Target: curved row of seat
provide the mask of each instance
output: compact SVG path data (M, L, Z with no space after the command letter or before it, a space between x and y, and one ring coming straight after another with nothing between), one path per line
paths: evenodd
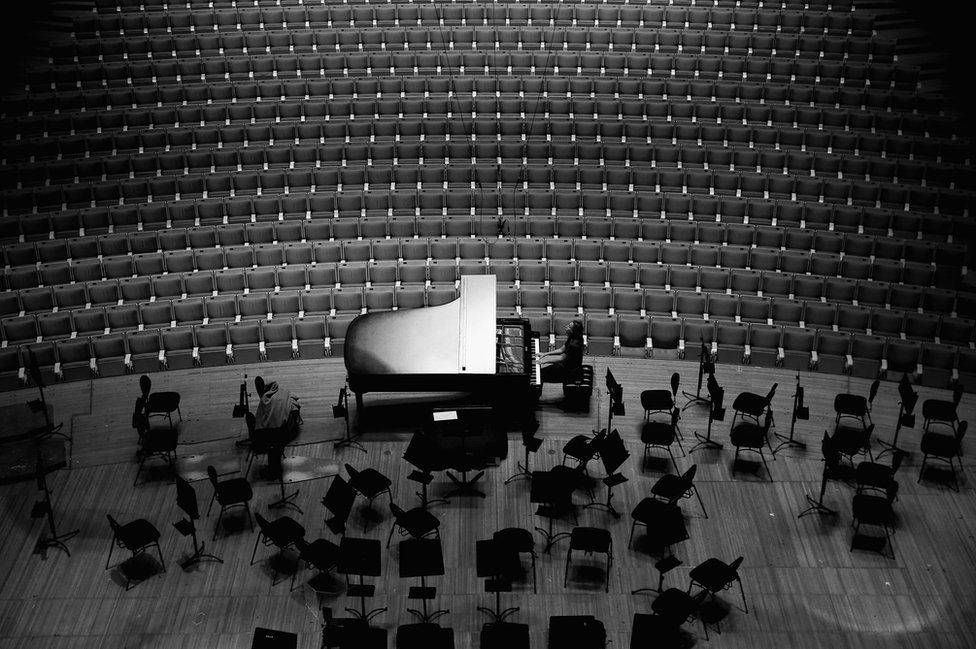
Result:
M285 79L345 78L430 75L455 73L464 75L619 76L760 82L820 84L830 87L885 89L911 91L917 88L919 69L879 63L751 56L724 56L690 53L670 54L528 51L515 52L497 51L456 50L451 52L414 52L410 51L236 56L181 64L178 60L146 61L79 65L30 69L26 83L28 92L42 92L182 84L185 70L188 83Z
M762 81L704 80L582 74L573 76L541 74L484 75L483 69L466 75L442 66L442 74L406 76L355 76L206 84L187 81L178 85L168 85L60 90L37 90L27 94L10 93L0 98L3 116L10 119L65 114L113 112L121 118L132 110L136 125L144 127L153 122L142 112L165 107L224 105L229 112L232 104L249 102L257 120L288 116L272 112L274 104L288 100L347 97L353 93L370 96L379 94L462 94L476 91L480 94L517 95L530 100L546 93L566 94L578 91L598 97L631 98L663 100L678 98L750 105L808 105L825 109L840 108L869 111L876 115L917 113L940 115L949 110L944 97L894 89L841 87L815 84L785 83L768 84ZM108 115L116 129L128 124ZM266 105L257 100L258 96L269 100Z
M387 28L380 30L299 29L279 31L270 30L238 33L137 36L83 40L52 44L49 64L60 66L82 63L109 63L123 61L180 59L185 60L221 56L372 50L413 50L444 49L445 38L456 48L472 49L469 42L481 49L493 49L485 34L480 39L457 28ZM723 32L661 29L649 34L618 35L620 28L614 28L609 43L604 32L581 38L578 30L530 30L502 27L495 32L498 49L551 50L574 49L580 50L653 51L661 53L692 52L741 56L747 55L813 58L891 63L895 60L895 43L866 37L774 34L755 32Z
M469 3L431 3L427 4L349 5L328 5L284 8L278 7L257 8L168 10L161 12L136 12L102 13L75 19L74 34L79 40L95 36L157 34L221 31L241 31L347 27L362 29L411 25L452 26L476 26L509 25L519 28L537 26L580 26L630 28L661 28L674 27L701 30L729 31L734 30L871 36L874 25L873 16L859 12L778 10L767 9L664 6L651 4L642 6L596 6L588 4Z
M701 342L718 362L817 370L874 378L895 372L908 374L923 384L944 388L957 379L971 386L976 373L976 351L970 346L958 346L854 333L755 323L715 322L692 318L597 315L584 317L586 353L618 354L672 358L698 354ZM0 385L8 389L26 383L24 357L29 346L42 374L51 379L71 380L132 372L139 373L159 370L289 358L319 358L342 353L346 331L354 315L281 318L146 329L0 348ZM543 334L543 348L547 347L556 329L580 315L569 313L561 315L539 314L530 316L533 328Z
M38 312L3 313L2 340L9 345L154 327L312 315L357 314L381 310L435 306L454 298L458 272L439 273L432 263L426 276L420 263L409 267L420 272L411 278L402 265L404 282L360 286L352 282L339 287L330 280L343 279L334 268L302 268L290 273L251 273L235 279L254 285L250 289L233 286L222 292L206 289L231 283L234 275L184 273L119 281L113 294L111 283L68 286L22 293L22 305L10 304L6 292L0 303L1 308L34 307ZM711 288L703 291L650 288L563 285L538 283L502 284L497 287L497 307L527 316L536 313L559 313L658 316L797 326L803 328L836 330L966 346L973 344L976 303L968 294L954 297L942 291L905 288L897 284L834 282L848 296L836 295L827 303L817 296L784 295L786 291L800 290L799 277L766 272L752 276L761 290L752 295ZM922 313L923 305L936 305L941 300L960 312ZM275 291L274 281L296 281L298 286ZM485 271L485 266L469 265L467 271ZM91 299L109 300L105 305L84 302ZM387 264L391 277L398 270ZM313 283L300 285L302 278Z
M646 219L661 216L694 218L693 196L700 194L717 199L724 196L801 201L894 210L929 212L948 215L967 215L973 202L973 192L910 185L738 171L665 170L622 166L612 178L605 168L566 167L532 166L420 165L407 163L388 167L329 167L293 172L228 172L91 183L79 182L61 187L56 185L5 192L2 202L5 215L176 200L212 199L271 195L262 213L279 207L278 194L311 192L316 212L347 212L358 207L364 216L389 214L394 209L384 193L374 200L370 191L374 186L384 192L392 188L416 192L420 213L479 212L512 216L575 214L584 209L578 200L558 201L558 188L636 191L635 211ZM424 192L436 189L469 190L452 193ZM442 196L455 197L450 209ZM366 203L359 198L366 191ZM297 202L289 209L301 209Z
M717 129L715 136L707 132L705 139L722 141L723 126L788 127L836 131L858 135L902 135L951 139L962 126L956 118L905 113L878 113L866 110L800 106L745 105L735 102L673 98L653 100L589 96L590 79L583 84L567 83L565 92L529 98L497 96L492 92L470 91L461 95L399 92L396 76L391 93L379 86L375 97L368 95L332 96L327 106L312 98L278 103L193 105L155 109L47 115L23 118L4 124L3 140L35 140L118 132L137 133L146 130L185 128L231 128L245 125L247 142L319 141L323 138L364 137L358 132L369 127L366 136L383 133L376 126L359 124L355 121L455 117L467 133L484 136L496 120L517 117L524 119L570 119L580 124L570 131L579 137L619 139L623 135L640 140L661 135L640 129L662 128L661 121L675 124L674 129ZM275 100L281 87L274 87L264 99Z

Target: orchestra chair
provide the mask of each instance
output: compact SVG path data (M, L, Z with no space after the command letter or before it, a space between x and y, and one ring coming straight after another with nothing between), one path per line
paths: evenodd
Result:
M681 508L675 504L665 503L654 498L644 498L632 511L632 527L628 542L628 547L633 547L632 543L636 525L640 524L645 527L645 539L646 547L650 550L667 550L668 554L673 554L672 546L689 538Z
M959 458L960 466L962 470L962 441L968 429L968 421L961 421L956 428L953 435L941 433L927 432L923 434L920 447L923 454L923 458L917 482L921 482L927 463L930 458L944 461L948 463L952 474L952 487L958 492L959 488L954 460Z
M676 441L684 457L685 453L680 438L680 431L677 423L680 417L680 410L676 407L671 410L671 418L669 422L653 421L645 421L641 429L641 440L645 446L642 458L642 471L646 465L648 451L651 446L666 448L676 472L678 469L676 460L670 447Z
M172 417L172 412L177 411L180 421L182 421L182 415L180 409L180 393L171 391L167 391L152 393L152 380L148 375L142 374L139 380L142 396L146 403L147 409L147 416L167 416L171 428L173 426Z
M531 532L523 528L514 528L505 528L494 533L492 538L509 548L517 554L528 553L531 558L533 589L533 594L537 594L536 565L536 561L537 555L535 551L534 537Z
M246 513L250 528L253 532L253 524L249 507L249 503L253 496L253 491L248 481L244 478L233 478L221 481L218 478L216 470L212 465L208 465L207 470L208 477L213 487L213 495L208 510L208 517L215 501L219 504L221 508L214 530L212 540L216 540L218 532L224 513L232 507L238 506L243 507Z
M593 389L593 381L594 371L592 365L582 365L579 373L575 378L564 380L562 385L564 398L562 407L569 412L589 412L590 408L589 404Z
M846 417L858 420L865 429L871 422L871 408L880 386L880 381L875 378L869 389L869 395L866 399L864 396L847 393L842 393L835 396L834 407L836 415L835 420L835 425L839 424L841 419Z
M346 523L352 509L356 493L341 476L336 475L321 502L325 509L333 515L325 521L326 525L332 533L338 536L343 536L346 531Z
M302 562L308 567L314 567L320 573L311 579L310 583L338 566L339 556L339 549L337 545L325 539L317 539L309 543L302 537L295 542L295 546L299 553L299 564L292 576L290 591L294 590L296 578L300 571L299 567Z
M440 521L423 506L419 506L406 511L390 501L390 510L393 517L386 547L389 547L394 530L398 530L401 536L409 535L413 538L422 538L432 533L438 539Z
M530 649L529 625L507 622L488 622L483 625L480 633L479 642L480 649Z
M850 427L843 425L839 425L830 439L830 445L839 454L847 457L852 469L856 470L853 460L855 455L864 454L873 462L873 456L870 446L870 441L874 428L873 423L864 428Z
M373 468L369 467L359 471L346 462L345 468L349 476L349 486L368 500L367 509L368 513L374 511L372 506L374 499L385 493L390 496L391 480ZM364 532L368 529L369 518L365 515Z
M771 402L774 396L778 384L774 383L768 393L764 396L749 391L745 391L736 396L732 405L734 411L734 415L731 424L734 429L737 417L750 417L756 425L759 425L759 419L767 409L771 411Z
M132 426L136 429L139 440L138 456L139 463L133 485L136 486L146 460L152 457L158 457L164 461L176 476L176 450L178 442L178 433L177 428L151 429L146 411L145 401L144 397L137 397L132 418Z
M731 588L734 583L738 583L743 602L744 612L748 614L748 608L740 576L738 570L743 560L741 556L728 564L717 558L709 558L692 569L690 573L690 583L686 592L690 593L695 584L710 594L713 600L717 592Z
M856 493L862 493L865 489L870 489L885 492L891 484L895 482L895 475L898 471L905 457L904 453L893 453L891 466L871 461L863 461L857 464L855 471L855 479L857 484Z
M259 528L251 558L250 565L254 564L257 548L260 543L266 547L275 546L282 552L290 548L299 549L299 543L304 540L305 530L303 526L289 516L283 516L269 522L259 512L255 512L254 516L258 523ZM278 572L277 568L272 562L273 576L272 586L275 586ZM296 564L296 572L298 571L300 560Z
M962 396L964 390L963 386L957 383L953 390L952 400L928 399L923 401L922 413L924 422L923 427L926 434L929 430L930 425L938 423L949 426L955 432L958 419L957 408Z
M568 578L572 555L574 550L581 551L586 555L596 553L602 553L607 555L606 566L606 576L605 592L609 592L610 570L613 561L612 540L611 533L607 529L588 527L575 527L570 534L570 544L567 554L564 575L564 588L568 583Z
M669 413L674 409L676 395L680 382L680 374L676 372L672 374L670 381L671 391L656 389L642 391L640 395L641 405L645 412L645 420L647 420L652 413Z
M769 440L769 431L771 427L773 417L771 409L767 409L763 425L749 421L743 421L733 427L730 436L730 443L736 447L732 465L732 474L735 475L735 467L742 449L758 452L771 482L773 478L768 466L763 449L764 446L772 450Z
M162 556L159 544L160 533L156 527L146 519L141 518L133 520L123 525L119 524L110 514L106 514L109 523L113 533L110 549L104 569L109 569L113 550L116 546L130 551L132 558L145 551L152 546L156 546L162 571L166 572L165 563ZM128 580L125 588L128 589Z
M892 482L885 491L883 495L860 493L855 494L852 501L852 521L851 525L854 529L849 550L853 551L858 539L871 541L869 548L886 557L885 546L890 550L890 559L895 560L895 554L891 539L894 532L895 516L893 508L893 502L897 496L899 486L897 482ZM860 528L862 524L880 527L884 535L883 539L861 535Z
M652 495L665 502L675 504L680 497L689 498L693 495L697 497L705 518L708 518L699 490L694 484L694 480L697 470L697 464L690 467L685 473L680 476L673 474L666 474L660 477L651 489Z
M562 464L565 465L567 458L573 458L582 468L582 472L588 476L588 471L587 466L589 461L595 457L599 457L600 450L606 440L607 434L606 428L599 431L593 431L593 436L583 435L577 435L570 439L563 447L563 455Z
M694 621L698 616L700 608L708 596L708 591L702 591L693 596L690 593L677 588L669 588L658 595L652 603L651 608L654 614L660 618L664 626L664 637L677 637L680 628L684 623Z
M247 411L244 416L245 421L248 432L248 440L247 463L243 476L249 476L255 456L262 455L267 455L272 452L276 445L275 434L283 432L280 429L268 428L257 429L255 416L251 411Z

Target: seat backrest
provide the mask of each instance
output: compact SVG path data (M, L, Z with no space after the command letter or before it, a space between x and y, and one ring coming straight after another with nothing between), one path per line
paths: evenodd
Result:
M395 518L399 519L405 512L399 506L392 502L390 502L389 506L392 514Z
M870 387L868 399L869 409L871 404L873 404L873 401L876 396L880 386L880 381L876 378L872 383Z
M218 478L216 470L212 465L207 465L207 472L209 479L215 490L218 486Z
M270 525L268 521L258 512L254 512L254 517L260 529L260 531L265 537L270 538L268 534L269 529Z
M144 399L148 399L151 389L152 385L152 381L148 375L144 374L140 376L139 382L142 395Z
M734 574L737 579L738 577L737 571L739 567L743 561L744 557L740 556L733 561L729 565L730 572Z
M115 536L117 536L120 530L120 526L117 522L110 514L106 514L106 516Z
M686 491L692 487L697 470L697 464L693 464L681 477L682 482L686 485L685 488Z
M968 421L963 421L958 424L956 432L956 443L957 441L956 454L961 456L961 444L968 427Z
M350 478L350 482L356 479L359 473L356 469L349 464L345 462L344 466Z
M764 399L766 406L769 407L777 389L778 383L774 383Z
M674 372L671 376L670 383L671 387L672 395L676 397L680 381L680 375L678 372Z
M678 421L680 417L680 411L676 406L671 413L671 424L672 428L677 429Z

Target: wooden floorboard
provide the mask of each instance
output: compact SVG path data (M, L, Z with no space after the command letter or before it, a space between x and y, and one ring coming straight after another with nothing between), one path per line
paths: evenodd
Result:
M697 481L709 518L694 499L683 502L690 539L674 547L683 564L667 575L665 586L687 587L689 570L703 559L745 557L741 572L750 613L744 613L738 590L722 592L719 600L730 609L720 635L710 634L709 647L972 647L976 634L976 541L976 474L971 456L959 473L960 494L931 479L918 483L920 426L902 430L898 444L910 452L901 470L894 560L866 551L850 551L852 482L829 481L823 501L838 515L797 517L821 485L820 437L833 423L833 395L844 390L867 395L870 380L801 372L811 419L796 422L795 437L808 447L786 449L768 458L772 483L763 469L740 464L733 476L728 421L715 423L712 434L725 448L676 455L680 470L698 464ZM134 375L50 386L45 395L74 437L71 467L50 476L59 531L81 529L68 543L72 556L53 550L34 555L34 544L47 529L28 515L38 492L32 481L0 487L0 648L100 649L122 647L247 648L255 625L298 632L302 649L320 646L320 606L330 606L337 614L359 603L344 596L319 596L305 584L290 592L288 575L272 587L271 552L259 546L256 564L249 565L255 538L243 518L231 518L232 533L210 542L216 514L199 521L200 537L225 564L203 563L184 573L177 564L191 546L171 525L183 516L175 504L175 490L162 471L145 472L143 483L133 487L136 470L130 412L139 387ZM603 620L615 648L629 647L632 614L649 611L654 594L630 595L633 589L656 585L655 557L627 547L631 509L664 471L674 471L666 454L653 448L642 465L640 390L667 387L671 372L681 372L681 389L694 392L698 365L682 361L592 358L599 386L608 365L624 388L626 415L613 418L632 456L622 469L629 481L614 490L614 503L625 514L618 521L597 509L579 510L579 524L606 527L612 532L614 555L608 595L601 584L585 578L604 565L602 556L574 558L569 587L563 587L566 541L537 559L539 595L532 595L530 579L518 582L502 604L522 607L513 619L530 625L533 647L545 647L550 615L591 614ZM491 603L474 571L474 541L507 526L545 526L528 501L528 481L503 484L524 454L513 434L508 457L485 474L486 500L463 498L431 508L439 518L447 574L429 581L438 588L437 606L452 611L441 620L455 629L458 647L475 647L483 616L475 607ZM336 438L343 433L342 421L331 419L331 408L345 379L341 358L153 373L154 390L178 390L184 418L229 418L244 372L274 380L301 397L303 416ZM374 467L392 479L394 501L413 507L415 488L401 459L410 425L371 431L361 437L369 453L318 442L289 448L288 453ZM144 516L158 527L167 571L125 590L117 569L104 570L111 536L105 513L124 521ZM589 413L569 414L557 407L559 387L547 385L539 415L543 446L530 460L534 469L560 464L566 439L607 425L607 399L603 390L594 392ZM773 405L778 432L788 434L796 374L785 370L719 365L716 377L726 390L727 406L743 389L763 393L779 382ZM396 534L370 605L390 608L375 621L390 630L411 620L406 593L418 580L398 579ZM330 479L297 483L306 538L331 538L320 502ZM897 414L897 384L883 381L873 409L877 439L890 439ZM707 423L704 407L692 405L680 422L686 452ZM180 447L180 454L237 454L243 465L244 453L226 439ZM269 514L267 505L277 498L277 487L255 476L253 510ZM375 502L380 518L364 535L385 542L391 520L385 495ZM0 394L0 404L20 403L37 396L33 389ZM359 500L350 520L352 535L363 536L364 511ZM976 420L976 400L966 393L959 409L961 419ZM917 387L921 399L950 397L946 391ZM204 511L211 493L205 480L195 484ZM684 627L700 646L706 640L698 623ZM449 482L438 475L431 496L447 491ZM572 522L556 522L556 530L569 530ZM367 403L389 403L371 394ZM111 562L127 557L116 549Z

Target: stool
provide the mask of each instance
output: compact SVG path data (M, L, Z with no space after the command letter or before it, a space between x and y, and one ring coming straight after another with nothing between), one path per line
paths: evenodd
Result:
M564 410L575 412L589 412L589 402L593 389L593 366L589 365L582 365L579 373L576 379L563 382Z

